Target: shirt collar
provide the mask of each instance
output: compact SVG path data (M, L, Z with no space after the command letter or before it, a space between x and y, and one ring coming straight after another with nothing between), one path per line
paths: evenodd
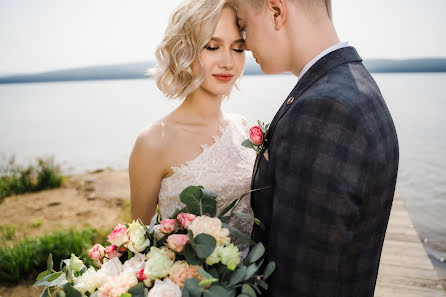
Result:
M298 75L298 80L300 80L307 71L319 60L328 54L332 52L341 48L348 47L350 43L346 42L340 42L326 49L313 58L313 59L304 66L299 76Z

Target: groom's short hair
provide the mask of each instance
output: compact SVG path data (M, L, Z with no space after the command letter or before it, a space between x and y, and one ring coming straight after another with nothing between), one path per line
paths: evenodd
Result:
M330 19L332 18L332 9L331 0L286 0L288 1L299 5L306 11L310 11L316 8L325 8ZM267 0L248 0L252 5L253 6L258 9L263 8L265 5ZM237 0L240 1L242 0Z

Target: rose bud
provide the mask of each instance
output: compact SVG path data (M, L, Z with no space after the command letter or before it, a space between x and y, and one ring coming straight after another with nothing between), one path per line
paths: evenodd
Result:
M103 246L99 244L95 244L92 249L89 250L89 257L93 260L99 261L100 260L104 257L105 254L104 251L105 250Z
M263 133L260 127L259 126L255 126L251 128L249 132L250 134L250 138L251 142L255 145L261 145L263 141Z
M188 229L191 223L195 220L196 216L196 215L188 213L179 213L177 217L178 222L179 222L184 229Z
M113 230L107 237L108 241L112 244L116 245L118 247L128 242L129 241L129 237L126 226L122 224L118 224Z
M161 227L160 231L165 234L169 234L173 232L175 229L175 220L173 219L165 219L161 221Z
M167 239L167 246L174 251L179 253L183 252L184 248L184 247L188 242L189 241L189 237L188 235L180 234L172 234L174 235L170 235Z
M118 252L118 250L116 246L114 245L110 245L106 247L105 250L107 257L107 258L111 259L115 257L120 257L122 254Z

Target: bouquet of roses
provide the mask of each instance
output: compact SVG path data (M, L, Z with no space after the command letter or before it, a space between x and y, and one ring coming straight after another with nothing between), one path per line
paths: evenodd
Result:
M96 267L88 267L75 255L62 261L59 272L54 271L52 257L49 255L47 271L40 273L34 286L45 286L41 296L94 297L171 297L189 296L194 297L230 297L234 296L255 297L268 288L266 281L276 267L273 261L263 266L265 247L260 243L255 245L245 259L241 261L240 252L230 239L229 234L236 236L245 242L254 245L250 238L228 224L232 216L252 220L257 224L261 225L260 221L246 214L231 211L247 193L236 199L216 216L216 194L199 186L191 186L182 191L179 199L186 205L182 210L177 210L171 218L162 220L159 213L152 219L150 227L136 221L126 225L118 224L107 237L109 244L105 247L96 243L89 252L89 256L97 263Z

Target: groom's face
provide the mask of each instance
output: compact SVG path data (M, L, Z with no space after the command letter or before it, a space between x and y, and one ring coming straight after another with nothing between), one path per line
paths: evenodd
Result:
M247 50L251 51L256 61L261 67L263 72L268 74L281 73L280 64L278 60L277 49L278 43L277 34L274 29L273 13L266 8L261 8L253 7L250 0L238 0L237 5L237 21L244 34L246 47Z

